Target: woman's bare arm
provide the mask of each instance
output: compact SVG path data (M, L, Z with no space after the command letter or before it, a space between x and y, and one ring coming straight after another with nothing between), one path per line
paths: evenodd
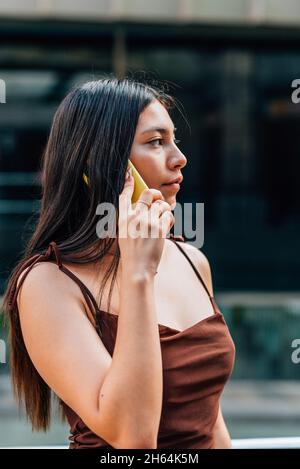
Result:
M100 408L106 401L104 417L108 421L112 418L120 418L122 425L119 429L121 441L126 442L128 429L134 434L136 438L140 437L144 448L157 448L157 437L162 407L162 393L163 389L162 376L162 362L160 340L154 301L154 278L132 273L124 272L121 279L119 327L114 350L114 357L111 370L101 389Z
M78 414L89 428L115 448L155 448L162 403L162 368L160 343L154 304L153 279L150 275L123 275L121 282L121 305L115 349L112 358L109 354L86 315L78 286L54 265L50 263L36 265L29 273L20 290L18 301L22 330L26 347L34 365L42 377L58 396Z

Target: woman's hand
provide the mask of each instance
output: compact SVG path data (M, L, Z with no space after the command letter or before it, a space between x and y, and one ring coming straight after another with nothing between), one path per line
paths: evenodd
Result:
M163 195L159 190L153 189L145 189L140 196L133 209L131 202L134 186L134 180L130 172L129 178L125 180L125 185L123 190L119 197L119 216L118 220L119 234L119 244L123 267L126 271L146 273L155 275L163 250L165 239L175 221L170 205L163 200Z

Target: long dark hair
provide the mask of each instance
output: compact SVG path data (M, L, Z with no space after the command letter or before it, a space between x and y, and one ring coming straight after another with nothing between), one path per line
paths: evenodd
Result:
M10 275L4 296L3 309L6 317L9 321L10 364L14 394L20 405L24 401L27 416L30 420L34 430L48 430L50 422L51 401L52 391L36 370L26 350L20 324L17 301L10 302L16 290L17 279L27 261L36 254L43 254L51 241L55 241L60 250L62 261L83 264L100 260L106 256L115 239L102 240L98 237L95 228L97 220L96 206L103 201L112 203L118 210L118 196L123 189L127 165L140 113L156 98L168 109L179 108L177 100L165 92L165 83L148 83L129 78L118 79L110 74L104 78L86 83L70 91L60 104L55 114L47 144L41 160L41 202L36 224L23 252L22 257ZM116 255L105 273L100 289L100 305L104 286L113 272L108 301L108 311L120 259ZM88 171L90 188L84 183L82 174ZM117 253L121 252L117 244Z

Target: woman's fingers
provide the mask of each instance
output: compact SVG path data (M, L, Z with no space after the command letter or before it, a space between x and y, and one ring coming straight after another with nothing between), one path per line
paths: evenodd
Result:
M160 226L162 237L166 239L167 235L171 229L175 222L175 218L171 211L165 210L167 211L164 211L160 218Z
M151 205L150 209L153 213L159 217L161 216L163 212L167 210L171 211L171 206L166 202L162 200L158 199Z
M144 190L140 196L136 203L135 208L137 212L143 212L147 211L156 200L160 200L164 199L162 194L159 190L155 189L144 189Z
M171 207L167 202L160 200L156 200L151 206L148 211L148 215L150 222L152 232L151 237L166 237L166 235L170 230L175 222L174 214L172 214Z
M127 182L120 196L120 205L126 202L125 209L120 208L118 223L119 227L119 243L124 269L128 269L128 273L140 271L144 273L147 272L152 275L156 270L161 257L164 245L164 238L166 238L174 220L170 205L165 201L161 192L155 189L144 189L134 207L131 207L131 199L133 192L133 178L131 178L131 182Z

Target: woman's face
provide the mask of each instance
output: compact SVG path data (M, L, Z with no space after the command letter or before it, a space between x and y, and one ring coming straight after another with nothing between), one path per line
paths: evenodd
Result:
M176 204L176 195L180 188L179 184L167 185L172 181L180 177L180 183L182 179L181 170L186 164L187 160L175 143L174 126L168 112L165 108L157 99L150 103L140 115L130 155L130 160L139 172L149 188L154 188L160 190L166 202L170 204L173 210Z

